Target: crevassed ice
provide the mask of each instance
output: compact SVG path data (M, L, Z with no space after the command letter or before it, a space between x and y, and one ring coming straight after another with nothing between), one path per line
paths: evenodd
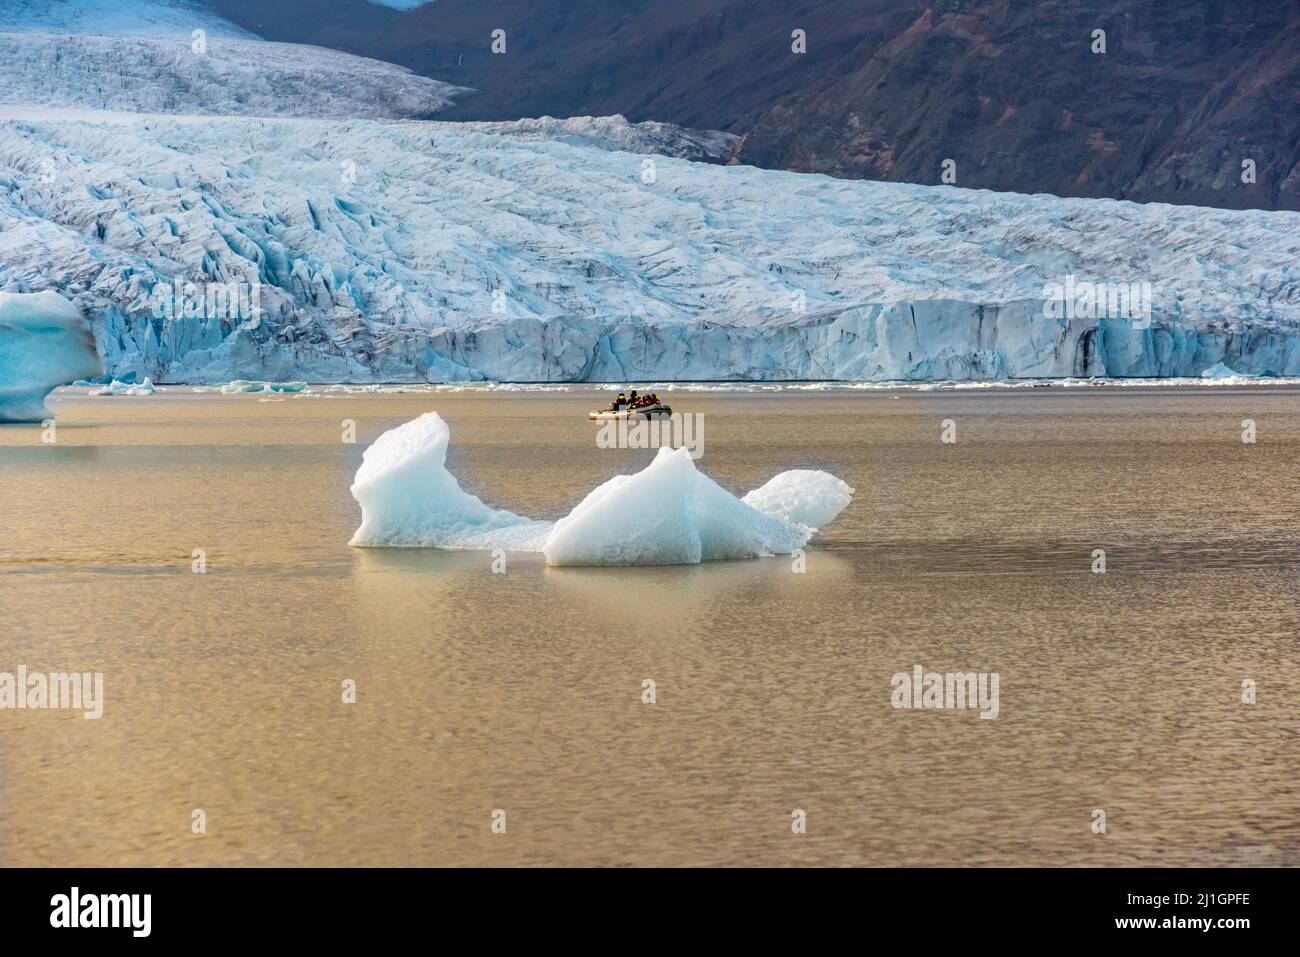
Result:
M78 308L55 292L48 291L34 294L0 293L0 422L40 422L49 414L43 400L55 387L103 373L103 364L97 352L93 334Z
M641 182L641 157L544 139L558 131L542 127L537 142L445 124L237 118L101 118L0 118L0 202L0 289L57 288L90 317L112 375L200 385L241 379L363 383L685 381L966 381L1069 377L1192 378L1221 361L1239 373L1300 377L1300 214L1075 199L865 181L657 158L655 184ZM1151 282L1151 322L1046 315L1045 288L1068 278ZM157 289L212 279L261 290L259 321L234 323L209 315L156 323ZM356 182L341 182L344 161L355 163ZM492 305L504 289L506 314Z
M618 476L593 489L566 517L554 523L533 520L489 506L463 490L444 465L451 433L436 411L384 433L365 453L351 491L363 509L363 522L350 543L359 546L428 547L541 551L550 565L613 565L690 564L711 560L785 555L806 544L819 526L833 519L849 502L854 490L836 477L820 471L796 470L782 473L741 500L698 471L687 450L661 449L652 464L637 474Z

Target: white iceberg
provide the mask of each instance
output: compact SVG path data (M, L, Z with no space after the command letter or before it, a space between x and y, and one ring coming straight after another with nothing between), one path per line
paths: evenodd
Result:
M741 501L755 510L782 520L816 529L832 521L849 503L854 490L841 480L825 472L813 470L791 470L779 474L757 489L746 494Z
M566 517L554 523L533 520L489 506L463 490L445 466L450 434L446 423L433 411L383 434L366 452L351 491L362 507L363 521L350 543L355 546L425 547L541 551L550 565L617 565L692 564L710 560L762 557L790 553L806 544L819 527L832 520L850 501L854 489L828 473L801 469L783 473L740 500L698 471L687 449L661 449L651 465L634 475L617 476L594 489Z
M301 393L307 389L307 383L298 381L294 382L268 382L245 380L234 380L220 387L221 394L293 393Z
M1214 365L1205 369L1199 374L1202 379L1246 379L1259 378L1258 374L1240 373L1234 370L1224 362L1220 361Z
M146 377L143 383L135 384L125 383L115 379L108 384L90 392L90 396L146 396L156 394L158 390L153 384L150 378Z
M55 292L48 291L34 294L0 293L0 422L40 422L49 415L43 400L55 388L79 379L102 375L103 367L91 330L78 308Z
M350 542L353 546L435 547L472 549L501 547L536 551L551 528L550 523L533 522L510 512L491 508L476 497L464 492L444 464L450 436L448 426L434 411L382 434L365 452L351 491L363 510L363 521Z
M542 548L549 565L605 565L694 564L702 561L762 557L790 553L807 543L816 527L785 518L785 514L814 513L828 522L848 503L853 489L827 473L802 470L782 473L762 488L774 490L758 500L762 508L745 503L697 470L688 450L661 448L652 464L635 475L615 477L594 490L566 517L557 523ZM826 490L833 497L808 510L798 500ZM789 497L782 497L774 489L784 489ZM798 476L809 477L807 488Z

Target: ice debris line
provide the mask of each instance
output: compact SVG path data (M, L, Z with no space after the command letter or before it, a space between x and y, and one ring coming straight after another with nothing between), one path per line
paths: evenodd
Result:
M108 384L93 390L88 394L92 396L147 396L156 394L158 390L153 384L150 378L146 377L143 383L137 384L125 383L115 379Z
M104 370L91 329L76 306L56 293L48 291L34 294L0 293L0 422L41 422L49 415L44 399L53 389L77 379L101 375Z
M692 564L708 560L749 558L788 554L806 544L818 528L833 520L850 502L854 489L829 473L810 470L786 471L739 499L697 470L687 450L661 449L650 466L633 475L616 476L593 490L565 517L554 523L534 520L491 507L464 491L445 465L451 432L437 412L431 412L383 434L366 451L351 490L362 509L363 519L350 544L365 547L435 547L455 549L497 549L542 552L550 565L619 565Z
M307 388L307 382L267 382L243 380L234 380L220 388L222 394L292 393L303 393Z

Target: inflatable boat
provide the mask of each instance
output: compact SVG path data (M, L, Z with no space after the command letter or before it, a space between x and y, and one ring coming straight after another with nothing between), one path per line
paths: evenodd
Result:
M633 409L625 409L616 412L608 409L590 412L588 416L589 420L598 421L605 421L609 420L666 417L672 414L671 408L662 402L653 405L640 407Z

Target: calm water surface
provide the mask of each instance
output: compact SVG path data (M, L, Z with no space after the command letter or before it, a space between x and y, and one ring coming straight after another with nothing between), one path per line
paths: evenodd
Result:
M106 713L98 722L64 711L0 711L0 865L1009 864L1013 865L1300 864L1300 391L1268 389L1052 389L986 393L673 393L675 408L706 414L704 471L739 492L788 467L827 468L858 489L852 506L817 538L801 576L788 558L644 569L546 569L538 555L510 555L506 574L492 574L489 554L348 548L360 512L347 491L364 447L384 430L434 408L452 425L451 466L469 491L529 517L559 518L599 481L648 463L651 452L597 450L586 415L595 393L345 395L265 401L176 390L145 399L59 395L57 444L42 445L39 426L0 426L0 669L103 671ZM1000 718L981 721L973 711L899 711L890 707L890 676L918 665L1000 673ZM791 834L792 809L807 810L808 834ZM943 418L956 420L958 443L939 443ZM507 834L490 833L492 809L507 810ZM358 444L341 443L342 419L356 420ZM1240 442L1242 418L1257 422L1257 444ZM1094 548L1107 550L1107 574L1090 573ZM357 704L341 703L343 679L357 681ZM656 681L658 703L641 704L643 679ZM191 834L193 809L205 810L207 835ZM1257 682L1257 703L1242 704L1242 680ZM206 551L208 573L191 573L194 549ZM1091 832L1095 808L1106 810L1107 833Z

